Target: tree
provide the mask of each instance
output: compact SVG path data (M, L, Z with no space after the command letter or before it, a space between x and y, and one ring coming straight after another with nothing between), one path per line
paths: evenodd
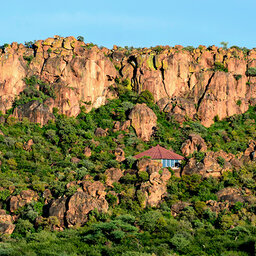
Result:
M228 47L228 42L225 42L224 41L220 42L220 43L225 51L226 50L228 49L227 45Z
M84 42L84 37L82 36L78 36L77 39L79 41Z

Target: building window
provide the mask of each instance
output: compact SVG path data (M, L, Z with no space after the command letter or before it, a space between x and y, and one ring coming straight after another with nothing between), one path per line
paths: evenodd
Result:
M163 167L167 167L176 168L174 167L179 168L180 166L180 160L164 159L162 159L162 165Z

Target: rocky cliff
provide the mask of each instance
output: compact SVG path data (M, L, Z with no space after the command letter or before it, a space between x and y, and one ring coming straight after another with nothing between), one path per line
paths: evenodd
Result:
M5 112L12 107L16 97L28 86L23 79L35 76L48 85L54 90L55 96L44 101L44 105L34 104L31 110L31 104L23 110L21 105L14 110L14 116L21 118L25 116L42 124L49 119L54 108L58 108L60 113L70 116L76 116L83 105L89 110L93 107L98 107L104 104L107 98L116 96L110 88L116 87L116 83L121 83L129 88L139 92L146 90L150 91L161 109L166 112L170 118L172 117L181 122L188 118L199 120L206 126L210 126L215 118L224 118L228 116L245 112L251 104L255 103L256 92L255 88L256 78L254 73L256 65L256 50L241 49L234 47L226 50L222 48L200 46L196 49L181 46L169 47L161 47L137 49L126 49L114 46L112 50L105 48L99 48L91 44L86 44L71 37L63 38L55 35L55 37L37 41L28 47L16 43L3 47L0 51L0 110Z

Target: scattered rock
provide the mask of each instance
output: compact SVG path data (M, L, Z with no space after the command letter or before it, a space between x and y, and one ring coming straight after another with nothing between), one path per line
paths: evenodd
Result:
M9 204L10 212L14 212L19 208L25 206L27 204L31 203L33 201L37 201L38 197L38 195L32 190L22 190L19 195L15 196L11 196L9 202Z
M90 157L91 155L91 149L89 147L85 147L84 152L83 152L86 157Z
M95 132L95 135L101 137L106 137L107 135L107 129L105 130L101 128L97 128Z
M116 157L116 161L121 162L125 160L125 154L122 148L116 148L114 152L114 153Z

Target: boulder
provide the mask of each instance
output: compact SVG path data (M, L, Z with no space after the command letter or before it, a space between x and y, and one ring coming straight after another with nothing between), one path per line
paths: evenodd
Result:
M99 210L101 213L101 211L106 212L108 208L108 204L105 198L99 198L101 197L96 198L89 194L85 192L77 192L69 199L68 204L68 211L66 212L66 216L67 226L69 227L76 226L80 226L84 224L87 220L87 214L91 211L95 209Z
M86 157L90 157L91 155L91 149L89 147L85 147L84 151L83 152Z
M181 148L182 154L186 157L193 154L195 152L206 152L207 150L207 146L203 138L201 138L201 136L194 134L190 134L188 140L187 140L182 144Z
M155 126L156 128L157 117L153 111L144 103L142 104L136 104L129 115L129 119L131 120L131 124L135 131L138 137L145 141L149 141L151 136L154 131Z
M245 202L245 199L243 195L242 194L241 190L233 187L228 187L226 188L225 188L216 193L218 200L226 202L224 201L226 201L230 203L231 204L233 204L237 202Z
M244 155L244 160L246 161L255 160L256 158L256 153L255 155L256 147L256 141L252 140L251 140L248 145L248 148L245 150Z
M120 169L116 168L110 168L105 171L106 179L106 185L112 187L114 182L118 182L123 175L123 173Z
M32 139L28 140L28 142L24 144L24 148L23 146L24 150L29 151L31 151L32 147L33 144L34 146L34 143Z
M139 172L141 171L145 171L149 173L150 174L155 173L153 172L158 172L160 171L162 167L162 163L158 161L149 159L147 158L142 158L137 161L137 168Z
M61 226L63 227L65 223L65 216L67 208L66 206L67 200L67 198L58 198L60 199L53 200L51 203L49 210L49 216L53 216L57 217L60 223L60 227Z
M76 193L69 198L64 197L52 201L49 208L49 217L55 216L59 221L59 227L69 226L68 227L84 225L87 220L88 216L87 216L90 211L96 209L100 212L106 212L108 209L108 204L105 198L106 193L105 191L105 187L100 181L93 182L89 180L84 180L86 181L78 182L82 185L83 189L79 189Z
M116 161L121 162L125 160L125 153L122 148L116 148L114 151L114 153L116 157Z
M104 137L108 136L107 135L107 129L105 130L101 128L97 128L95 131L95 136Z
M144 202L143 200L142 204L145 208L147 206L154 207L158 206L163 199L167 194L167 182L170 178L171 177L171 173L166 169L164 169L161 175L159 172L155 172L149 173L149 181L145 182L142 183L138 191L137 190L137 194L139 190L141 192L144 198Z
M8 215L5 210L1 209L0 210L0 234L3 235L1 234L6 234L11 235L13 232L15 228L15 225L11 222L13 222L11 215Z
M23 105L21 105L15 108L14 111L13 116L18 119L21 120L23 120L23 118L28 118L29 121L41 124L42 126L46 124L49 120L54 119L54 115L50 112L50 108L42 103L36 100L32 101L31 101Z

